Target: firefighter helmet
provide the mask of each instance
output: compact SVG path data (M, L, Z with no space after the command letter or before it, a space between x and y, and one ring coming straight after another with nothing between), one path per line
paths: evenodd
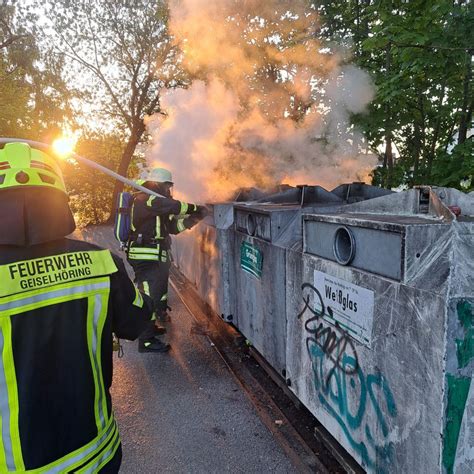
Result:
M3 149L0 149L0 191L8 189L24 187L40 187L57 189L66 195L66 190L63 179L61 170L56 160L44 152L40 150L32 148L27 143L13 142L5 145Z
M66 191L61 170L57 161L46 153L25 143L15 142L9 142L0 151L0 220L2 227L0 234L0 245L8 245L21 246L35 245L60 239L73 232L75 228L75 223L69 204L69 198Z
M147 182L168 183L173 184L172 175L170 171L163 168L154 168L152 169L146 169L141 173L140 178L137 182L138 184L142 185Z

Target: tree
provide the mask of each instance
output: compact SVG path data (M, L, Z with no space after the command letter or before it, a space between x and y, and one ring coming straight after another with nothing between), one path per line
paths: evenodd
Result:
M467 139L472 125L473 94L472 87L472 68L474 36L474 9L471 3L463 0L413 0L409 2L398 0L358 0L351 2L325 1L314 2L323 20L322 34L329 43L336 40L354 44L355 62L370 72L377 86L377 94L367 115L354 118L363 126L372 149L379 152L383 161L383 169L376 172L376 183L390 188L404 182L410 184L427 183L444 184L442 167L446 178L451 175L446 166L447 161L452 162L452 168L465 169L463 162L472 150L472 140ZM459 181L448 180L450 184L459 187Z
M117 173L126 176L137 146L143 138L145 131L144 117L161 112L160 95L163 88L172 88L186 83L179 71L177 53L173 45L167 29L168 13L166 2L162 0L121 0L97 3L91 0L73 3L68 0L60 0L46 3L45 7L48 17L53 19L54 37L57 51L70 62L76 63L71 68L73 74L85 77L82 87L88 93L92 108L97 110L99 115L109 122L109 129L117 129L125 138L125 144L117 168ZM123 188L123 183L116 181L111 202L115 203L118 194Z
M0 135L48 141L58 134L64 124L70 120L71 113L69 105L72 94L63 79L63 71L64 63L50 52L49 48L40 48L36 40L37 35L34 26L37 17L28 9L3 5L0 9Z

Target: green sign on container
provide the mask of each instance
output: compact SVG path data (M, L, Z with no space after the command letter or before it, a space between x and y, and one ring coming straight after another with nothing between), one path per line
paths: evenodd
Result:
M246 272L250 274L259 279L260 279L262 275L263 257L262 252L257 248L247 242L243 242L241 246L241 268Z

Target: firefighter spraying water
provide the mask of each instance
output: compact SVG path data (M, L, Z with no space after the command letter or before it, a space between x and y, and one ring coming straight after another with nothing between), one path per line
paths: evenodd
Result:
M161 324L169 320L167 299L169 271L171 260L171 241L170 234L178 234L192 227L208 214L206 207L172 199L172 177L169 171L159 168L147 170L136 183L93 161L74 153L74 140L65 138L58 139L51 145L34 141L9 138L0 138L0 144L20 143L61 156L74 159L87 166L100 171L139 191L133 195L127 192L120 193L116 207L114 233L134 270L136 282L142 292L151 297L153 304L155 324L150 323L146 331L140 336L139 347L140 352L165 352L169 350L169 344L161 342L158 338L166 332L166 327Z

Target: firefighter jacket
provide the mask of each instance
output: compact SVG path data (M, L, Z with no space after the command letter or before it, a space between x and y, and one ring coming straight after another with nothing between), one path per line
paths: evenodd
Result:
M168 198L162 198L138 192L134 199L131 214L131 238L128 248L128 259L135 260L160 261L164 262L168 261L171 244L170 234L178 234L196 224L200 218L199 213L199 206Z
M113 459L121 443L111 405L109 390L112 380L112 331L120 338L135 339L142 332L151 316L151 309L128 277L122 261L108 251L84 242L62 238L54 241L28 247L0 246L0 472L54 473L73 472L97 473Z

